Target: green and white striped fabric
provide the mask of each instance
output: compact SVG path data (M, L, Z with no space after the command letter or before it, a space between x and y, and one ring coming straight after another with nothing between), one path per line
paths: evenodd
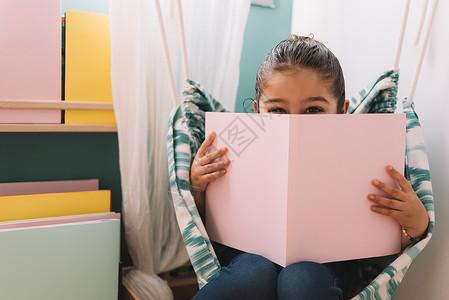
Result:
M379 78L362 90L355 96L350 99L350 105L348 111L349 114L356 113L392 113L396 110L397 94L397 90L399 75L397 71L390 70L381 75Z
M168 156L169 178L173 202L178 223L193 267L196 273L200 288L220 273L220 266L194 202L192 191L189 181L190 166L198 150L205 138L205 112L209 111L226 112L225 108L198 85L194 81L187 80L183 95L183 103L172 111L169 121L167 138Z
M205 138L205 112L211 111L226 112L225 108L195 82L188 80L185 87L183 103L172 111L170 118L167 139L169 171L172 197L179 226L191 261L197 276L200 288L220 273L220 265L214 251L194 202L192 191L189 181L189 169L198 149ZM429 168L421 128L413 107L404 100L403 107L407 117L406 150L406 174L418 196L424 204L429 215L430 222L426 238L415 244L410 245L390 264L366 266L360 268L360 276L366 287L353 299L391 299L412 261L426 245L432 235L434 224L434 210ZM394 113L396 107L398 75L398 71L387 71L381 76L352 99L348 113Z

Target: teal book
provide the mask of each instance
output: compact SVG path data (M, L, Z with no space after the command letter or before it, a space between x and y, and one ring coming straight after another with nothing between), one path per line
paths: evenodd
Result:
M118 277L119 257L120 223L119 219L104 220L20 228L0 230L0 283L1 299L30 300L59 299L72 300L109 300L118 298Z

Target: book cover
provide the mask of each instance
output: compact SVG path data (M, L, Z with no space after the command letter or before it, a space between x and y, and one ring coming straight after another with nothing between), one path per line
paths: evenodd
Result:
M78 101L112 102L111 73L111 42L109 22L109 16L104 14L66 10L65 35L65 100ZM65 110L65 124L115 124L115 117L113 111Z
M28 0L1 0L0 6L0 100L48 100L61 101L61 37L60 14L60 0L44 0L40 1ZM61 112L57 110L46 110L0 109L0 123L61 123Z
M120 219L114 219L100 220L52 225L37 226L0 230L0 242L2 246L0 250L0 290L3 299L33 300L61 299L72 300L101 300L118 299L118 280L120 233Z
M55 193L27 195L5 196L0 197L0 221L11 221L25 219L45 218L50 217L95 213L110 212L111 208L111 195L109 190L101 190L99 191L69 192L65 193Z
M86 180L69 180L47 181L23 182L0 183L0 196L24 195L33 194L67 192L86 191L99 190L99 179L88 179Z
M209 184L206 191L206 228L211 240L245 251L262 255L283 266L300 261L328 262L389 255L400 251L401 233L399 224L392 218L374 213L369 208L374 204L367 199L369 193L381 194L371 183L374 178L396 187L395 181L386 173L385 167L390 164L401 173L404 169L405 143L405 114L321 115L286 115L223 113L206 113L206 135L215 130L217 134L211 151L226 146L229 150L227 157L232 161L224 176Z
M19 228L27 228L40 226L44 226L64 224L84 222L93 221L113 219L117 219L120 220L120 213L109 212L105 213L96 213L84 214L46 218L29 219L21 220L10 221L0 222L0 230Z

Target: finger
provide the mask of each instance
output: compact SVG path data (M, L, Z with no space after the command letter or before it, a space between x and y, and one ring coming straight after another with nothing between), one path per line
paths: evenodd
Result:
M228 148L226 147L224 147L220 149L215 151L208 154L202 158L201 159L201 163L202 165L206 165L211 163L215 161L216 159L221 157L227 153L228 152Z
M387 216L393 217L393 218L397 219L397 217L398 211L391 209L379 206L371 206L371 210L376 213L381 214Z
M197 157L201 158L201 157L205 156L208 150L208 149L212 144L215 138L216 134L214 131L205 139L205 140L200 147L197 152Z
M201 174L208 174L224 169L229 166L230 162L231 161L227 160L225 161L221 161L214 163L208 164L202 167L201 170Z
M373 185L379 189L383 191L394 198L398 200L404 201L406 194L402 191L394 188L376 179L375 178L372 182Z
M371 194L369 196L368 194L368 199L371 201L381 205L386 208L392 209L394 210L401 211L403 206L401 201L395 200L397 199L392 199Z
M207 183L213 182L220 177L222 177L225 173L226 175L227 170L226 169L222 169L215 172L208 174L204 176L205 179Z
M414 190L409 182L402 174L397 171L391 166L387 166L386 169L390 176L391 176L397 181L399 185L402 189L403 190L407 192Z

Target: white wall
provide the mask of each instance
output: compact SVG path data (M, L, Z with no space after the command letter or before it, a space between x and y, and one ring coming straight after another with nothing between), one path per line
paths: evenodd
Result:
M449 148L449 61L449 1L440 0L421 75L415 95L415 107L422 124L430 163L436 208L436 226L432 240L420 255L414 261L396 295L395 300L448 299L449 269L449 239L446 235L449 231L449 185L446 181L449 177L449 163L447 155ZM292 33L305 35L314 33L315 38L325 43L339 58L346 78L348 96L352 95L374 79L384 71L393 67L400 26L406 1L376 0L316 0L312 1L302 0L294 0L293 5ZM400 64L401 70L399 96L404 97L408 95L415 70L420 47L413 44L419 21L423 1L412 1L405 41Z

